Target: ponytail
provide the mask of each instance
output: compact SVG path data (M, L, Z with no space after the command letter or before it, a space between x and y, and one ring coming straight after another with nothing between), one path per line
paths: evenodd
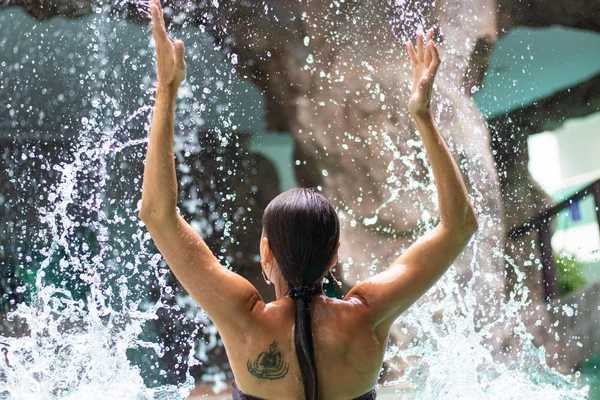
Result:
M339 220L333 207L322 195L312 189L299 189L289 190L277 196L267 207L263 215L263 229L281 273L290 288L290 296L295 302L295 323L294 342L306 400L318 400L318 380L311 325L310 304L315 294L322 293L322 280L335 258L340 233Z
M295 327L294 338L296 353L302 378L306 400L318 400L318 395L319 391L318 386L317 368L314 353L310 309L310 303L317 290L315 286L304 285L299 287L293 287L290 292L290 296L295 302L296 313L295 316Z
M318 386L317 370L315 360L312 334L310 310L310 301L303 299L299 299L295 301L296 305L296 312L295 321L296 325L294 337L296 352L302 378L306 400L317 400L319 391Z

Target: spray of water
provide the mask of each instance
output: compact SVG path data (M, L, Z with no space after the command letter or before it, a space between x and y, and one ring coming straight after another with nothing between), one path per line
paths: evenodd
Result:
M13 399L82 399L109 398L122 399L184 398L195 384L191 371L202 366L204 380L220 390L228 376L218 365L210 365L210 352L221 347L215 327L188 297L174 288L171 276L137 217L141 164L143 160L152 100L152 49L145 35L140 48L117 54L110 41L122 45L123 26L111 21L108 10L99 6L94 17L78 24L87 42L81 54L66 55L79 60L62 72L86 88L82 106L88 113L74 121L65 119L60 130L78 132L68 137L68 160L46 165L56 175L56 183L43 192L49 204L39 210L39 226L30 227L45 244L34 250L35 256L19 258L18 270L25 276L28 269L35 278L17 288L29 298L12 308L6 319L10 323L22 322L26 327L21 335L0 335L0 398ZM397 328L420 339L410 343L391 343L386 356L387 364L396 369L398 359L419 361L409 363L399 381L412 383L420 398L471 398L476 399L585 398L588 389L546 366L544 349L534 347L531 337L520 318L521 309L529 302L527 287L519 284L502 303L493 320L480 324L475 316L482 311L475 278L465 285L458 284L457 272L451 268L424 302L419 303L403 316ZM236 110L232 65L238 64L237 54L228 53L228 62L197 75L193 74L181 90L177 116L179 132L175 145L180 162L203 151L196 132L206 128L208 113L215 112L213 130L220 146L236 146L236 138L227 132L238 129L239 121L249 117ZM350 204L340 211L350 230L359 223L368 226L377 224L380 212L396 199L418 187L435 197L435 186L410 179L410 185L401 185L397 177L400 164L409 178L416 173L416 157L423 157L419 140L408 144L416 153L403 155L385 130L375 138L392 156L384 186L390 195L373 214L357 222ZM400 37L417 29L426 21L418 11L430 5L415 6L400 0L386 5L398 11L391 27L406 26L396 32ZM493 339L499 325L510 323L521 348L510 362L495 359ZM37 89L19 70L31 71L32 65L49 61L49 54L31 55L28 49L14 49L24 57L7 67L6 75L15 78L24 90ZM207 234L215 233L235 244L227 219L235 215L235 210L221 214L212 213L192 222L197 229ZM56 46L62 39L60 26L51 31L28 32L29 48ZM165 318L177 321L165 329L169 335L182 326L190 331L169 344L152 333ZM212 59L193 45L188 45L189 64L196 62L210 63ZM470 269L478 271L478 237L469 244ZM422 208L421 230L431 229L436 219ZM195 197L184 200L184 207L191 214L205 201ZM193 184L188 164L178 166L183 184ZM480 225L494 224L494 220L480 208ZM197 30L181 31L187 43L193 43ZM236 165L223 164L223 174L236 175ZM170 358L175 366L160 361L175 350L180 353ZM467 169L476 169L483 160L471 159ZM222 193L224 201L235 201L235 192ZM132 106L121 103L124 96L136 98ZM451 105L441 102L437 109L438 115ZM18 110L21 100L14 96L12 107ZM513 265L518 276L524 274L519 265ZM306 68L311 69L312 58L306 57ZM58 103L65 101L65 93L58 94ZM362 141L348 132L349 141ZM231 259L219 254L226 266ZM484 193L473 193L474 198L482 198ZM212 211L219 209L219 204L211 204ZM173 370L181 371L173 381ZM352 271L351 261L344 270ZM142 14L148 13L141 2ZM15 165L26 160L14 159Z

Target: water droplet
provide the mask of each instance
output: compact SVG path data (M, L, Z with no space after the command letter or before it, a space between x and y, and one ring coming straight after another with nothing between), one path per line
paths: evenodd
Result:
M375 216L368 218L364 218L363 220L363 224L366 226L370 226L375 224L378 220L378 216L376 214Z

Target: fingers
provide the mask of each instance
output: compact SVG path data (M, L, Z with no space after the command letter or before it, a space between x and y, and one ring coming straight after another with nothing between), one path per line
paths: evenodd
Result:
M434 30L435 29L431 28L427 31L426 38L425 42L427 43L432 40L434 32Z
M159 0L149 0L150 9L152 21L152 29L153 35L157 43L158 44L168 38L165 28L164 22L164 18L161 5Z
M440 64L440 60L439 55L437 48L433 42L434 41L430 41L427 46L429 51L431 55L431 64L429 65L428 70L430 77L434 77L437 71Z
M160 2L160 0L148 0L149 6L152 6L153 5L157 8L159 17L162 18L164 17L163 14L162 6Z
M406 47L410 57L412 66L414 68L420 64L423 63L425 67L429 70L430 74L435 75L440 64L440 60L438 51L433 40L434 29L430 27L425 36L425 40L423 40L423 33L417 33L416 38L416 51L411 41L406 42Z
M432 54L429 48L430 47L427 47L425 52L425 56L424 61L426 66L430 65L431 60L432 58ZM431 42L433 38L434 30L435 29L431 28L427 31L425 42L426 46Z
M426 42L426 46L424 58L424 63L427 68L430 64L432 59L432 55L431 51L430 44L433 43L430 39Z
M413 68L418 64L418 60L416 54L415 55L415 50L413 46L412 42L408 41L407 43L406 41L406 47L409 54L411 60L411 64Z
M423 62L424 60L424 55L423 38L423 34L419 32L418 34L417 32L417 41L416 39L417 45L417 52L416 54L418 61Z

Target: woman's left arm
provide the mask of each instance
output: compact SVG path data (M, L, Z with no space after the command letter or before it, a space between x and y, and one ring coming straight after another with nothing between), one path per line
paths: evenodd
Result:
M152 17L152 30L156 45L158 72L156 99L144 171L141 209L139 213L159 250L177 278L192 297L218 326L229 324L243 325L250 322L252 309L261 298L256 289L250 282L221 265L217 259L200 236L178 213L176 207L178 190L175 168L173 144L174 140L174 118L178 88L185 77L184 45L182 41L171 42L166 33L162 11L159 0L150 0L149 4Z

